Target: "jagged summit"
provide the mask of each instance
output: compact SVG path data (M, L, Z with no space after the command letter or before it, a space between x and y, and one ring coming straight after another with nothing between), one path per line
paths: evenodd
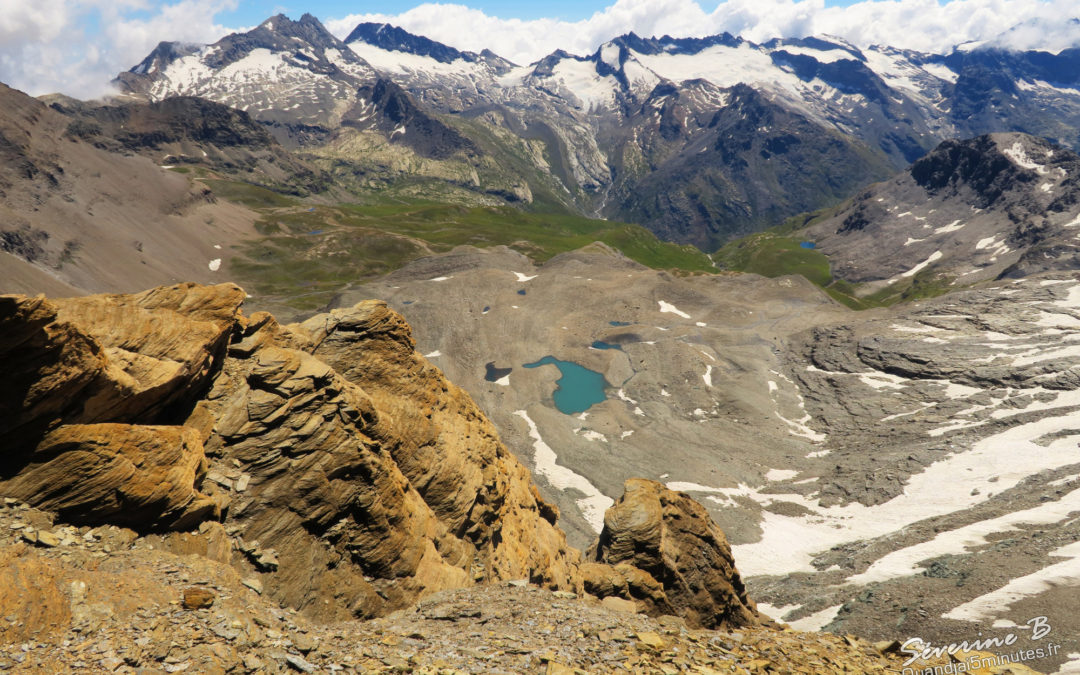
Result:
M339 124L343 113L355 104L355 92L359 87L374 82L376 74L368 64L328 31L316 17L305 13L297 22L280 13L268 19L250 31L228 35L212 45L200 46L163 43L139 65L118 77L114 82L123 92L154 101L177 95L200 96L247 111L260 121L316 124L330 127Z
M267 20L247 33L235 33L227 36L207 50L206 65L212 68L220 68L231 64L251 54L253 50L264 49L274 52L291 52L290 56L297 61L312 63L323 60L332 62L338 58L357 64L362 63L359 59L351 58L343 42L331 34L315 16L306 13L297 21L293 21L282 13ZM326 50L333 50L338 53L326 54Z
M441 63L450 63L459 59L469 62L474 62L480 58L476 53L462 51L419 35L415 35L391 24L365 22L357 25L344 40L347 45L359 41L388 50L430 57Z
M284 13L279 13L261 23L256 29L264 29L271 32L276 32L284 34L295 34L302 31L301 26L307 26L317 31L325 31L325 27L321 23L315 16L309 13L304 13L298 21L294 21Z
M315 16L305 13L298 22L283 14L274 15L246 33L235 33L228 35L208 50L208 45L194 43L162 42L140 63L127 72L143 75L161 71L178 59L203 51L210 51L208 63L211 67L221 67L232 63L249 54L254 49L284 50L292 47L301 49L305 46L328 48L338 48L343 44L328 31Z
M246 35L257 35L264 32L273 34L279 38L290 38L308 43L313 46L332 47L339 47L342 43L339 39L332 35L316 17L309 13L305 13L299 20L295 21L283 14L279 14L267 20L251 31Z

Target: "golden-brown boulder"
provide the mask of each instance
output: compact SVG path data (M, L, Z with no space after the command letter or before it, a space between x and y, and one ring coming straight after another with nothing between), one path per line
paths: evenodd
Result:
M591 562L585 562L580 567L584 591L601 598L619 598L633 602L639 611L651 615L671 615L678 614L676 608L672 606L662 585L648 573L627 563L620 563L613 565Z
M63 416L64 411L78 405L91 385L103 375L108 361L100 344L73 326L57 320L57 306L42 296L33 298L15 295L0 296L0 369L4 374L4 386L0 387L0 437L9 438L9 445L20 444L16 439L34 436ZM5 459L0 456L0 468ZM10 446L5 454L13 453Z
M152 422L171 405L192 403L212 376L241 315L239 308L246 294L235 284L204 286L189 283L158 288L132 295L97 295L56 301L58 322L77 327L102 346L110 367L96 385L97 392L85 399L83 409L73 421L83 422L114 421Z
M55 300L14 295L0 296L0 370L5 373L5 386L0 391L0 435L14 434L20 445L31 446L42 434L63 423L151 422L174 404L191 402L212 375L237 322L244 292L232 283L212 286L180 284L133 295L101 295Z
M658 582L675 613L684 618L689 625L710 628L731 628L762 623L756 607L747 595L746 589L736 568L726 537L701 505L685 494L669 490L658 482L642 479L629 479L624 486L624 494L605 514L603 531L587 553L587 559L618 566L626 564L649 575Z

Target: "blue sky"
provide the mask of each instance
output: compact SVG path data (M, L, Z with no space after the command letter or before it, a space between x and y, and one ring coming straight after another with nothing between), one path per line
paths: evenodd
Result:
M591 54L601 43L631 31L643 36L700 36L729 32L753 41L824 34L842 37L859 46L882 44L927 52L946 53L960 43L995 39L1022 21L1028 24L1011 38L1029 41L1017 48L1043 48L1049 35L1077 29L1063 20L1080 15L1079 0L549 0L529 2L502 0L466 0L421 3L403 0L0 0L0 81L35 95L58 91L86 99L108 93L111 78L139 63L160 40L211 44L227 33L249 28L280 12L297 20L305 11L316 15L333 34L343 37L360 21L386 21L461 49L477 51L487 48L519 64L528 64L559 48L577 54ZM1080 35L1054 35L1058 43L1080 44Z
M292 2L278 3L249 0L241 3L235 11L224 13L218 17L223 22L232 22L238 25L248 25L259 22L268 16L280 12L295 18L307 11L319 17L334 18L361 13L376 13L397 14L417 6L420 2L356 0L313 0L309 2ZM605 2L574 0L545 0L541 2L512 2L503 0L474 2L460 2L487 14L504 18L535 19L543 17L551 17L571 21L583 19L604 8Z
M281 13L297 18L307 11L321 18L336 18L354 14L400 14L422 3L399 0L312 0L308 2L268 2L256 0L244 0L234 11L225 11L218 15L218 20L226 25L244 26L257 24L269 16ZM526 2L506 0L483 0L479 1L457 0L461 3L482 11L486 14L506 19L515 18L529 20L543 18L555 18L567 21L577 21L587 18L611 4L602 0L545 0L538 2ZM825 0L825 7L845 7L853 4L859 0ZM701 7L713 10L719 2L700 2Z

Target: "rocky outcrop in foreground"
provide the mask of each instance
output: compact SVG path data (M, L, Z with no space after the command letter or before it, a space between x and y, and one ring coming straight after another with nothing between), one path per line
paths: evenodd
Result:
M434 592L520 578L548 589L618 598L627 609L684 616L691 627L736 627L760 623L737 575L724 537L696 502L649 482L630 482L627 495L608 513L608 526L585 567L557 525L558 511L541 499L527 470L509 452L471 398L416 352L408 324L382 302L369 301L285 327L266 312L247 317L239 310L245 294L236 285L201 286L186 284L139 293L58 300L0 296L0 364L12 384L0 392L0 495L24 501L76 526L123 526L144 535L195 530L215 533L213 543L185 544L180 552L218 551L217 558L253 580L273 599L322 620L374 617L408 607Z
M261 596L259 584L218 559L216 527L203 527L203 532L144 535L112 526L75 528L54 523L50 515L13 500L0 501L0 672L52 675L59 673L349 673L404 673L460 675L467 673L692 673L783 672L807 675L898 672L899 658L882 655L866 642L828 634L812 634L753 627L730 633L693 629L674 616L655 618L608 608L569 591L548 591L518 580L444 591L429 596L410 609L373 620L324 624Z
M285 327L265 312L245 317L239 287L185 284L139 293L60 300L0 295L0 449L0 668L28 672L515 672L731 672L884 672L892 658L855 639L777 631L747 596L724 535L697 502L651 481L630 480L584 562L557 525L558 511L540 498L527 470L509 453L471 398L416 353L408 324L382 302L369 301Z
M181 285L133 295L97 296L68 300L8 296L2 299L3 366L15 386L4 388L0 425L6 448L0 471L0 492L55 512L66 522L91 525L116 524L144 532L191 529L206 521L224 521L236 544L235 566L266 577L263 583L275 600L325 618L367 617L406 607L427 594L484 581L522 577L552 588L576 589L578 553L567 547L553 509L539 499L526 470L509 453L469 397L414 352L407 324L382 304L373 302L286 328L265 313L246 317L238 310L245 294L238 287ZM349 363L340 373L328 364Z
M642 479L631 479L624 485L624 494L605 514L603 532L587 553L587 559L607 564L585 566L585 589L597 595L611 595L606 591L609 585L621 586L621 577L632 596L650 580L658 581L645 601L659 613L683 616L689 625L710 628L730 629L759 623L761 618L738 573L725 535L711 519L703 507L685 494L671 491L658 482ZM660 597L655 596L658 586Z

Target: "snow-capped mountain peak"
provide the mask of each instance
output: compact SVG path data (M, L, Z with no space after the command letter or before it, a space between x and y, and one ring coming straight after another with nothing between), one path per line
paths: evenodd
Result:
M368 22L358 24L343 41L350 45L360 42L388 51L427 57L444 64L448 64L458 60L476 62L481 56L471 52L465 52L422 36L415 35L395 26L385 23L373 23Z
M151 53L141 62L130 70L131 73L140 74L148 74L160 71L176 60L197 52L205 46L193 43L169 42L164 41L159 43Z
M245 110L262 122L323 128L310 138L327 138L343 127L382 134L392 143L404 143L431 158L506 151L547 177L550 194L587 212L648 223L661 235L710 246L769 219L824 205L814 200L822 194L846 198L849 186L907 166L944 139L1016 128L1049 137L1066 146L1080 146L1080 50L1020 52L993 45L941 55L881 46L862 48L830 35L779 39L756 43L727 33L698 38L617 36L584 56L558 50L529 65L517 66L488 50L470 53L385 23L361 23L341 42L308 14L296 22L278 14L247 33L230 35L210 47L162 43L136 67L117 78L126 91L155 99L178 95L201 96ZM733 178L734 166L754 174L769 191L734 196L747 177ZM811 178L801 169L815 153L829 155L827 166ZM492 135L485 140L463 138L486 124ZM444 124L439 116L461 116L462 126ZM707 190L679 193L688 184L709 186ZM706 201L735 200L721 209Z
M352 104L358 87L373 82L377 76L374 70L331 33L313 15L305 14L296 22L279 13L248 32L231 34L212 45L181 45L177 43L163 43L146 59L130 71L119 76L116 82L123 90L153 100L179 95L199 96L250 112L255 118L267 121L302 121L309 124L334 125Z

